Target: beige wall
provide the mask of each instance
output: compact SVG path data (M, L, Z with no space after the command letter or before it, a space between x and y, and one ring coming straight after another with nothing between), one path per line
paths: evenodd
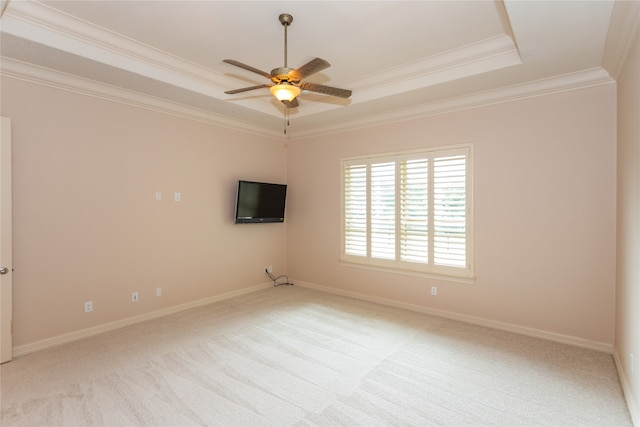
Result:
M618 81L618 154L617 273L615 356L622 379L630 409L636 425L640 425L640 358L640 40L640 33L636 31L630 52ZM632 353L634 367L632 368Z
M15 275L14 318L15 346L21 346L83 329L264 283L262 267L269 264L299 281L478 318L574 338L605 347L613 345L615 292L615 85L600 86L291 143L287 151L285 143L7 78L3 82L2 114L12 118L14 126L14 242ZM344 156L465 143L474 143L476 284L470 285L340 265L339 159ZM235 184L240 178L289 183L286 224L232 225ZM94 313L84 314L81 307L86 300L94 300ZM131 291L140 291L141 300L135 304L130 302ZM172 202L173 192L182 192L183 202ZM440 294L433 298L428 291L435 284ZM155 191L163 191L163 201L154 201ZM163 297L154 297L155 287L163 287Z
M286 150L282 142L235 132L188 120L16 80L4 78L2 82L2 115L10 117L13 125L14 247L14 346L18 347L52 337L268 282L262 271L264 265L273 265L275 271L286 271L285 224L233 225L236 180L247 179L286 182ZM88 315L82 311L85 300L93 300L94 311ZM140 291L140 301L134 304L130 301L132 291ZM173 202L173 192L181 192L182 202ZM162 191L163 200L155 201L155 191ZM163 296L155 297L155 287L162 287Z
M309 284L464 315L575 338L595 347L611 347L614 339L615 272L616 148L615 84L555 94L292 143L289 148L290 220L288 227L288 259L290 277ZM341 157L464 143L474 144L475 250L476 283L472 285L351 267L340 263L340 161ZM439 286L438 297L430 296L429 288Z

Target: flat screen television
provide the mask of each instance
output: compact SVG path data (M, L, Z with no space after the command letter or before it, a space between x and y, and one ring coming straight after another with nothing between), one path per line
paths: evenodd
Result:
M235 220L235 224L244 223L271 223L284 222L286 193L287 186L284 184L278 184L240 180L238 183L236 199Z

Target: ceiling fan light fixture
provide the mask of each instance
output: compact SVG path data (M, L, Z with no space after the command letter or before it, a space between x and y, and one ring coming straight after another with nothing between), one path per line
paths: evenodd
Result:
M288 83L281 83L270 88L270 92L280 101L287 101L291 102L294 99L299 95L301 91L299 87Z

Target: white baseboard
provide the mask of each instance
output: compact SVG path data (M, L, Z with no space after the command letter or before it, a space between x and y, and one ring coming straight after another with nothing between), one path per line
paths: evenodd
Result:
M46 339L25 345L14 347L12 354L14 358L63 344L68 343L118 329L145 321L165 316L182 311L228 299L271 287L273 283L266 283L246 288L178 305L147 313L112 322Z
M616 367L623 391L630 415L631 415L633 426L640 426L640 408L637 403L638 401L633 394L630 384L618 352L616 348L614 348L613 355Z
M315 284L298 280L293 280L294 283L299 286L344 296L423 313L436 316L492 328L543 339L601 351L609 354L613 353L613 345L595 341L587 340L577 337L511 324L494 320L452 312L384 298L371 296L363 294Z
M426 307L385 298L375 297L363 294L315 284L297 280L292 281L298 286L372 302L437 316L450 319L534 337L606 352L612 354L613 346L609 344L587 340L576 337L540 330L458 313ZM271 287L273 283L265 283L254 286L163 309L116 321L42 340L13 348L13 357L17 357L63 344L71 342L138 323L231 298Z

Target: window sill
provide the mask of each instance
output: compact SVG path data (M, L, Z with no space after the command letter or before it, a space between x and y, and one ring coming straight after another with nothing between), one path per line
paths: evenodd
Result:
M396 274L413 276L457 283L471 285L475 284L476 276L457 276L411 270L393 268L391 267L384 267L375 265L351 262L345 261L341 261L340 264L346 267L377 271Z

